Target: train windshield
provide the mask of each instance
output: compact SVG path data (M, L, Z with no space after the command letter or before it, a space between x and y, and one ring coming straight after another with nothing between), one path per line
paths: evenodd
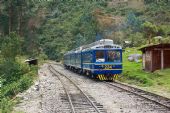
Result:
M96 51L96 62L105 62L105 60L104 51Z
M115 51L111 50L113 51L107 51L107 62L113 62L117 63L121 62L121 58L120 51Z

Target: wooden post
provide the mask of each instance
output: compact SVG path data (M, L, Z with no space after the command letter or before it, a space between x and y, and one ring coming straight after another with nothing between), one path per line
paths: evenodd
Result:
M144 71L145 69L146 56L146 53L143 52L142 58L143 56L142 60L143 59L142 61Z
M153 53L151 49L150 51L150 58L151 66L151 70L149 71L153 71L153 54L152 56Z
M161 69L164 69L164 51L165 50L161 49Z

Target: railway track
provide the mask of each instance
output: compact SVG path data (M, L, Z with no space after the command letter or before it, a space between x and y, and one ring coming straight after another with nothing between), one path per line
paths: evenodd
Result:
M149 105L152 106L154 106L156 110L157 109L163 111L165 111L165 113L170 113L170 99L156 94L142 90L138 88L133 87L120 82L115 81L111 83L109 82L103 82L109 86L118 88L122 90L131 94L136 95L139 97L140 97L144 99L149 101L148 102L150 101ZM147 102L146 104L148 104ZM151 104L155 104L153 105ZM156 106L155 105L156 104Z
M57 77L60 81L63 86L65 93L66 94L61 94L61 98L63 102L64 103L70 106L66 108L65 108L64 112L73 113L107 113L107 112L100 103L97 103L94 98L89 95L88 95L77 86L74 81L73 81L69 78L60 72L55 69L52 65L49 65L49 69L53 74L53 75L57 76Z
M136 100L143 101L142 103L146 104L147 105L152 107L150 108L153 108L164 113L170 113L170 99L156 94L146 91L143 90L138 88L134 87L131 86L117 81L111 82L106 82L104 81L103 83L111 87L115 87L123 91L124 92L128 92L130 96L131 95L136 95L134 96L138 99Z

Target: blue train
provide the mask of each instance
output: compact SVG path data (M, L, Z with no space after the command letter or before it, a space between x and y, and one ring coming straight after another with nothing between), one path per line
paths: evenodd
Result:
M117 78L122 72L122 47L118 45L114 44L113 45L113 40L107 39L102 39L91 44L83 46L80 47L75 49L68 52L64 55L64 66L68 69L74 70L75 71L89 76L93 78L96 78L100 80L113 80Z

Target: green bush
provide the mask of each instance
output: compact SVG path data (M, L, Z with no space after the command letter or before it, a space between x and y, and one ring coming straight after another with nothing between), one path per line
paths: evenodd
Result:
M17 76L10 76L12 77L11 80L14 80L15 79L15 81L11 81L5 80L5 83L4 81L3 83L4 79L1 78L2 82L1 96L2 99L0 103L1 104L1 108L0 109L2 112L3 113L8 113L12 110L13 102L9 99L11 99L15 96L20 92L22 92L27 89L32 85L34 79L36 74L37 74L37 68L38 67L34 66L29 67L29 72L26 65L21 65L23 66L20 66L19 70L15 71L21 74L19 76L19 79L18 79L14 78ZM26 74L23 74L24 73ZM3 84L4 83L6 84Z
M16 82L10 83L12 84L5 85L2 89L2 96L5 97L10 97L11 98L20 92L24 91L25 90L31 85L32 85L33 81L32 77L28 74L25 74L25 75L20 78L22 79L20 79Z
M15 57L21 53L21 42L22 42L20 37L15 33L10 33L9 36L4 37L4 40L2 42L1 49L1 53L3 57L6 61L11 60L15 60Z
M20 60L12 59L3 60L5 59L5 58L2 59L0 66L0 79L1 83L0 83L2 88L1 89L1 95L0 93L1 99L0 103L1 107L0 109L2 113L10 113L12 110L13 105L14 105L12 100L11 99L15 97L19 92L22 92L30 87L33 82L34 79L37 74L38 71L36 70L38 69L37 66L30 66L27 64L23 62L22 63L20 58Z
M20 89L19 88L19 84L17 82L13 82L13 83L3 86L2 91L2 96L4 97L8 97L12 98L14 96L18 93Z
M23 69L19 66L21 65L13 61L4 61L0 66L1 71L0 72L2 79L4 79L5 80L3 84L6 85L4 84L12 83L12 82L17 80L20 79L20 75L24 74L23 73L21 69Z
M0 104L0 113L11 113L14 103L14 102L11 101L10 98L2 98Z
M47 60L48 58L48 57L45 53L41 53L39 56L39 59L42 60Z
M19 87L20 91L21 92L29 88L29 86L31 86L33 82L33 80L29 78L33 78L28 74L30 73L26 74L20 79L18 83L19 83Z

